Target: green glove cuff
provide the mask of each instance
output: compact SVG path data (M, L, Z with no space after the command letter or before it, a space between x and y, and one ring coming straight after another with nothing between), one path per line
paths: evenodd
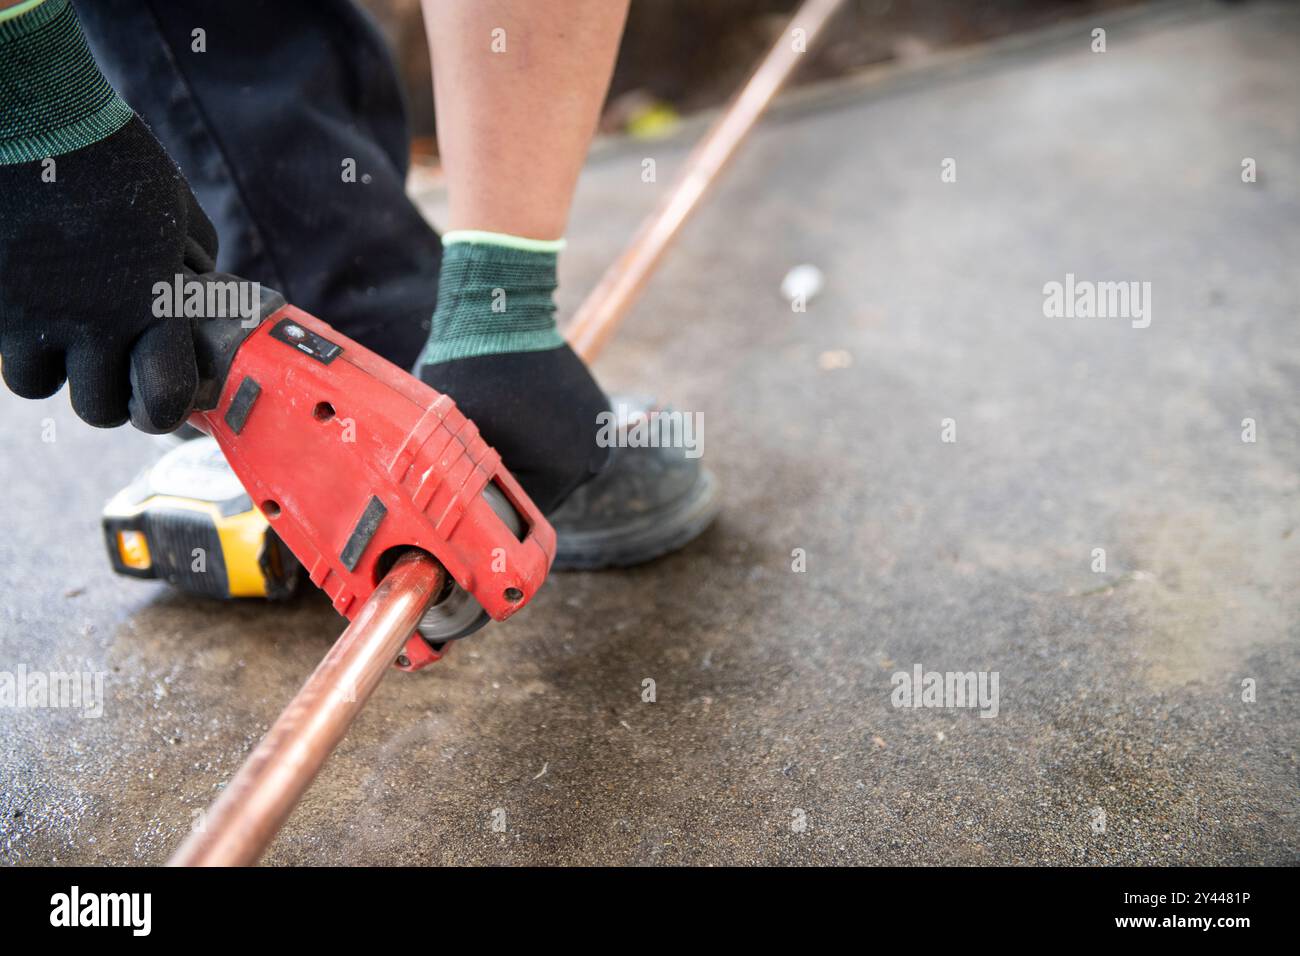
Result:
M30 162L70 152L99 141L119 130L134 115L97 67L69 0L48 0L0 22L0 165Z
M558 242L525 247L501 242L504 237L468 234L449 234L445 237L437 306L432 321L430 338L420 363L430 365L473 356L546 350L560 347L564 341L556 329L554 296Z

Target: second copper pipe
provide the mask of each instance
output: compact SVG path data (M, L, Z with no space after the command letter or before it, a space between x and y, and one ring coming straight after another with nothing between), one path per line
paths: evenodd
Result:
M640 295L660 261L718 177L844 0L806 0L744 87L688 156L681 174L655 211L644 221L629 244L583 302L566 330L566 337L576 353L589 363L595 359Z

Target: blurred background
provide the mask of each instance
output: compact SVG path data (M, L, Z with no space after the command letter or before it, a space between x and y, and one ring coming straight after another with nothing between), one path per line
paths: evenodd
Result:
M724 103L738 88L787 23L799 0L633 0L601 127L602 132L654 137L670 131L677 117ZM1101 11L1134 5L1134 0L973 0L956 4L949 0L851 0L836 17L836 27L814 47L793 83L807 83L846 75L882 64L921 59L936 52L974 44ZM419 0L360 0L379 21L395 53L406 91L417 159L436 157L435 122L430 66Z

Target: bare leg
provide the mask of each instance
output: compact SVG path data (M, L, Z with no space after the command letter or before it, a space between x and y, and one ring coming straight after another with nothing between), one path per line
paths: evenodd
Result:
M447 230L486 230L535 239L556 239L563 235L576 182L594 131L608 85L629 0L422 0L433 64L439 145L447 178L450 207Z

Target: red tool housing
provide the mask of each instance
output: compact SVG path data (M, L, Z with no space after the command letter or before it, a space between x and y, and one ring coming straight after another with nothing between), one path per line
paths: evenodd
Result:
M401 551L414 548L428 552L496 620L504 620L528 602L543 583L555 553L555 532L469 420L457 409L453 401L298 308L281 306L239 345L214 409L192 415L192 424L215 437L236 474L277 533L340 613L352 619ZM441 653L417 634L410 638L398 667L414 671L439 659ZM493 483L521 518L522 535L510 529L483 495Z

